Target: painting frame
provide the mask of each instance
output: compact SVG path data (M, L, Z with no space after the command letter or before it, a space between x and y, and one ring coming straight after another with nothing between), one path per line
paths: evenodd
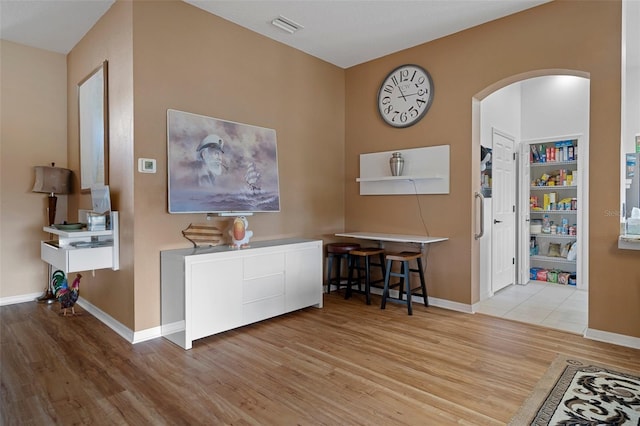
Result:
M86 77L78 83L78 109L80 176L80 187L82 193L89 193L92 187L109 184L109 141L108 92L108 62L106 59Z
M172 109L167 109L167 204L168 212L172 214L186 213L245 214L280 211L279 173L278 168L277 137L274 129L236 122Z

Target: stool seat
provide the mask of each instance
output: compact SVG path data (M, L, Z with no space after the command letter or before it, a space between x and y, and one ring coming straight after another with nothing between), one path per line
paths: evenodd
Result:
M335 285L337 291L339 290L342 282L348 283L348 277L343 274L342 264L344 259L347 272L351 262L351 258L349 254L351 251L360 248L360 244L356 243L348 243L338 242L336 243L330 243L325 245L327 253L327 293L330 293L331 289L331 285ZM336 262L334 265L334 258L336 258Z
M380 248L370 247L354 249L350 253L351 261L347 286L347 290L345 298L350 298L353 284L358 284L358 290L361 291L360 285L362 280L361 271L365 272L365 294L367 306L371 304L370 289L371 285L380 282L384 282L385 273L384 258L385 251ZM371 280L371 266L377 266L381 268L382 278L374 281ZM353 282L353 273L356 269L358 276L357 281ZM379 260L378 263L371 261L371 256L378 256ZM361 259L364 259L364 265L361 264Z
M360 249L355 249L350 251L350 254L354 256L367 256L379 254L383 254L386 252L382 249L378 248L358 248Z
M355 250L360 248L360 244L348 243L331 243L326 245L327 251L328 253L339 254L348 254L350 251Z
M386 257L387 260L400 261L408 261L417 259L422 257L422 254L418 252L401 252L399 253L387 253L385 257Z
M386 259L386 270L382 300L381 305L381 309L385 309L387 298L389 298L389 291L391 287L398 287L398 301L402 302L407 304L408 314L412 316L412 295L416 294L423 297L424 305L428 308L428 298L423 269L422 264L422 252L405 252L396 253L387 253L385 257ZM420 287L411 288L410 277L410 272L415 272L419 273L420 283ZM392 271L393 261L401 262L401 269L399 273ZM392 276L401 278L398 282L394 284L389 283ZM410 268L410 261L416 261L417 268ZM421 290L421 295L413 292L419 289ZM403 292L406 296L406 300L403 300Z

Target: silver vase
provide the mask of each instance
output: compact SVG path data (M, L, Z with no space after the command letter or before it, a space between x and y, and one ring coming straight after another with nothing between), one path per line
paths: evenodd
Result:
M389 160L391 172L392 176L401 176L403 171L404 161L400 152L394 152Z

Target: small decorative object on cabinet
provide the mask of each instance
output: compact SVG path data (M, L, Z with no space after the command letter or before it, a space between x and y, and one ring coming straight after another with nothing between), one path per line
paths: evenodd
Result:
M530 172L531 182L529 198L530 202L530 268L530 280L576 285L580 277L577 277L578 213L578 197L579 181L577 172L578 168L578 139L570 139L530 144Z

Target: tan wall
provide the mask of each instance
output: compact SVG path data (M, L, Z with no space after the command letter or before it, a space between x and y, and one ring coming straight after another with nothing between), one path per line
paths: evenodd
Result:
M48 282L46 265L40 260L40 241L48 239L48 235L42 231L43 225L48 225L47 210L47 194L31 193L34 181L33 166L55 164L60 167L67 167L66 86L66 60L64 55L24 46L0 39L0 132L0 298L42 293ZM67 196L58 196L57 223L66 219Z
M555 1L548 4L352 68L347 71L346 142L346 229L387 232L424 233L417 202L421 205L423 216L431 235L449 236L452 240L433 247L429 255L429 289L432 296L468 304L478 301L477 281L479 273L477 259L479 247L473 238L474 226L473 194L479 187L479 151L472 143L472 99L489 86L515 75L546 69L563 69L589 73L591 81L589 191L590 277L589 328L640 337L640 273L638 252L621 251L616 248L619 229L618 217L606 215L606 210L618 210L620 131L620 40L621 4L616 1L597 1L587 2ZM359 196L355 179L358 175L358 157L360 153L449 143L451 147L451 190L449 195L435 195L383 197ZM394 129L385 125L378 116L375 101L379 83L390 70L403 63L415 63L423 66L431 73L435 87L435 98L430 110L421 122L407 129Z
M115 2L111 8L72 50L68 56L68 91L69 165L79 177L80 164L79 155L78 120L77 85L106 59L108 63L109 123L109 183L113 209L119 211L121 229L120 270L116 272L106 269L96 271L94 276L84 273L81 288L81 296L129 328L134 329L134 265L133 248L134 244L133 185L133 99L132 2ZM70 214L77 214L77 208L91 208L90 194L76 192L69 202Z
M170 215L167 211L166 112L168 108L275 129L277 133L281 201L281 213L256 214L248 219L256 241L291 236L317 238L328 237L344 228L344 70L256 34L182 2L135 2L133 11L134 44L135 156L158 159L156 174L135 174L135 329L140 331L160 324L159 250L189 246L180 232L191 223L205 221L205 214ZM227 219L213 219L225 229L231 221Z

